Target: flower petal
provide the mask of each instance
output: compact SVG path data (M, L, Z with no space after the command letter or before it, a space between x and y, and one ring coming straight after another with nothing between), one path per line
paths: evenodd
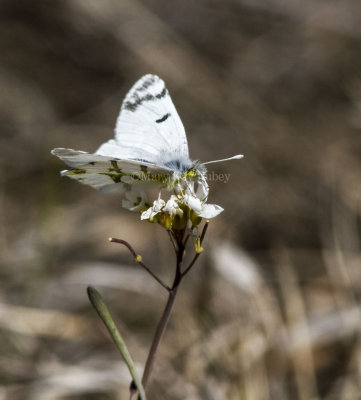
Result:
M191 209L198 213L202 211L202 205L201 200L194 196L189 194L185 194L184 199L184 203Z
M205 179L204 179L197 181L197 185L196 196L202 201L206 201L208 197L209 191L209 187Z
M155 213L159 213L165 205L165 201L159 198L157 199L159 200L155 200L153 203L153 205L152 209L153 209Z
M204 204L201 211L198 215L201 217L208 219L213 218L220 214L224 209L221 207L217 205L213 204Z
M178 202L178 198L174 195L172 195L162 210L164 212L166 212L173 216L177 214L182 216L183 212L180 208Z
M152 218L160 212L165 205L165 201L159 198L153 202L153 206L148 209L141 214L141 220L147 219L151 219Z
M151 207L146 210L147 211L142 212L141 216L141 220L150 219L151 217L152 211L153 213L153 208Z

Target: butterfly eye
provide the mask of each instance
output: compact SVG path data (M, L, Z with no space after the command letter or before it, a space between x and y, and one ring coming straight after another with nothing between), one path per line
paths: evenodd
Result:
M186 171L184 175L185 177L190 178L195 178L196 176L197 175L195 170L194 169L190 169Z

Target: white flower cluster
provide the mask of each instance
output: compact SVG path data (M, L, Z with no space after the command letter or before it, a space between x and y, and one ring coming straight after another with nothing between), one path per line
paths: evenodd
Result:
M188 182L186 188L179 188L176 193L171 195L167 201L163 200L160 192L158 199L153 202L153 205L147 208L147 200L144 192L139 190L135 191L130 191L125 194L127 200L123 200L122 206L132 211L141 211L141 220L147 220L154 221L156 217L165 216L172 221L176 217L182 218L183 216L187 217L185 213L191 213L195 217L210 219L215 217L223 211L223 208L217 205L207 203L209 189L205 180L194 182Z
M217 205L206 203L209 191L208 186L205 181L199 182L198 180L197 185L197 191L194 187L194 182L188 183L188 184L185 190L180 190L177 195L171 195L170 199L166 202L159 197L156 201L153 202L153 206L144 211L141 216L141 219L151 219L160 212L167 213L172 216L178 215L182 216L184 212L181 206L186 206L197 214L198 217L209 219L215 217L223 211L223 208Z

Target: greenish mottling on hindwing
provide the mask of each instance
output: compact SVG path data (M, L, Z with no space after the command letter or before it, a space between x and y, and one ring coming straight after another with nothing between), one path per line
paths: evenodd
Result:
M71 169L70 171L69 169L69 174L72 175L84 174L87 173L87 170L83 169Z
M109 177L113 180L114 183L121 183L121 178L127 174L119 173L114 173L108 172L110 173L97 173L100 175L105 175Z
M134 180L138 180L140 181L141 179L138 174L134 173L127 173L121 172L121 171L118 167L118 171L120 172L112 172L112 170L113 169L109 168L110 172L98 173L100 175L104 175L108 176L112 179L114 183L122 183L122 177L124 177L124 176L133 178Z
M140 172L124 172L118 165L116 160L111 160L110 162L112 166L107 168L108 172L98 172L99 175L105 175L112 179L113 183L124 183L122 180L123 177L129 177L137 181L147 182L152 182L157 183L161 185L170 185L171 177L167 174L155 172L148 172L149 170L148 166L144 165L140 165Z
M145 179L142 180L144 180L153 181L151 182L156 182L163 185L168 185L170 181L170 178L168 174L154 173L145 173Z
M112 160L110 161L112 166L112 167L107 169L110 172L114 172L121 173L121 169L119 168L116 160Z

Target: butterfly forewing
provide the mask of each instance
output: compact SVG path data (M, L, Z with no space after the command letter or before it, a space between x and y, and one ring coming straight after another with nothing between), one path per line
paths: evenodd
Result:
M105 143L93 154L68 149L58 148L51 152L72 168L61 173L83 183L104 191L130 191L133 185L145 187L166 187L172 190L179 180L179 171L184 172L185 166L190 165L187 140L184 128L163 81L158 76L147 74L136 82L124 99L115 129L115 138Z
M156 76L148 74L144 76L134 84L124 99L117 121L115 131L115 139L104 144L97 150L98 154L115 156L122 159L142 160L159 165L164 165L175 160L189 160L188 146L184 128L163 80Z

